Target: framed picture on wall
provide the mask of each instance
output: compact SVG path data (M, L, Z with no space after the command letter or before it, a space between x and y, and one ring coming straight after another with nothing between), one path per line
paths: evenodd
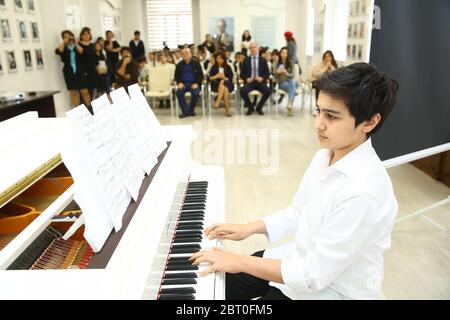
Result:
M357 57L360 61L363 57L363 46L361 45L358 46L358 52Z
M17 72L17 64L15 55L14 51L6 51L6 63L8 68L8 72L11 73Z
M35 5L34 0L27 0L27 9L28 13L35 13L36 9L35 10Z
M23 1L21 0L14 0L15 2L15 8L16 12L23 12L24 10Z
M6 0L0 0L0 10L6 10Z
M0 75L4 73L4 68L2 62L2 58L0 54Z
M364 27L364 23L360 23L359 34L359 38L364 38L364 33L365 29Z
M43 58L42 49L37 49L35 50L36 60L36 64L38 69L43 69L44 67L44 63Z
M2 19L0 20L1 28L1 35L4 42L11 42L12 40L12 36L10 27L8 19Z
M235 32L234 21L234 17L209 17L209 32L213 37L213 42L215 45L216 49L224 51L227 50L234 52L234 36Z
M40 38L38 23L36 22L30 22L31 27L32 39L35 42L39 42Z
M18 28L20 37L20 41L23 42L27 42L28 40L28 34L26 26L26 23L27 22L18 20L17 22L18 24Z
M24 56L25 70L32 70L33 68L32 61L31 50L24 50L23 52Z

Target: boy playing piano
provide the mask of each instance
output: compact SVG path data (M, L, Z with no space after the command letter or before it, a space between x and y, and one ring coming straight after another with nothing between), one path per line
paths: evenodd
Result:
M238 255L219 249L198 252L191 257L194 264L210 263L202 275L215 271L226 272L226 299L251 299L257 297L264 299L375 299L380 297L383 277L383 253L390 245L390 236L398 207L389 176L372 146L370 136L380 129L396 102L398 83L388 78L373 66L365 63L358 63L327 73L315 83L320 93L317 103L317 117L315 126L322 148L314 157L302 180L291 205L259 221L246 224L215 224L205 230L205 235L210 239L242 240L254 234L265 234L272 243L288 235L295 236L291 242L280 247L258 252L251 256Z

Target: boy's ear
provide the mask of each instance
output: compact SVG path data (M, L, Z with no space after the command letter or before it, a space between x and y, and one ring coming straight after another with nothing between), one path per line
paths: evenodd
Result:
M362 125L362 131L366 133L367 134L371 132L379 123L381 121L381 117L380 113L377 113L369 120L363 122Z

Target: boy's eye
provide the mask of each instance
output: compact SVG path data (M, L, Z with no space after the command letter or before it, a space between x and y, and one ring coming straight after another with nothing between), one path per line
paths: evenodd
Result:
M338 118L334 116L328 113L327 113L326 117L331 120L337 119Z
M320 109L318 108L317 108L314 110L318 113L320 113Z

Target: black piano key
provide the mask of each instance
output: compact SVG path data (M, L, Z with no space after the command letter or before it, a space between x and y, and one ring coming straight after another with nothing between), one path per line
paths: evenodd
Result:
M188 248L174 248L176 249L171 249L170 253L173 254L192 254L197 252L201 250L200 249Z
M160 294L158 298L158 300L195 300L195 296L192 294Z
M200 243L202 242L202 238L198 237L196 238L182 238L174 239L173 243L180 243L178 244L187 243Z
M186 190L186 195L184 196L206 196L207 194L207 190L197 189L193 189L189 190Z
M201 246L197 244L193 244L191 245L173 245L172 248L189 248L191 247L200 249L201 247Z
M199 186L204 187L209 185L210 184L206 182L192 183L193 182L189 183L188 182L187 187L197 187Z
M189 186L203 185L207 185L210 183L207 181L191 181L186 184Z
M175 236L176 239L178 237L179 239L189 237L203 237L203 233L202 231L188 230L184 231L179 229Z
M183 201L183 205L186 204L205 204L206 202L206 200L204 199L186 199Z
M199 268L198 266L190 264L185 264L183 265L169 265L166 267L166 271L189 271L198 270Z
M203 195L187 195L183 198L186 200L198 199L205 200L207 199L207 194Z
M191 211L182 211L181 210L180 215L186 215L199 214L203 214L203 215L205 214L204 210L193 210L195 211L189 210Z
M162 285L184 285L197 284L197 280L195 279L166 279L162 281Z
M195 210L205 210L206 205L204 204L186 204L188 205L183 205L181 209L182 211Z
M184 231L201 231L203 230L203 226L193 226L187 225L189 226L178 225L177 228L177 230Z
M188 192L192 192L197 191L203 193L205 193L206 195L208 188L206 187L189 187L185 190Z
M202 196L207 194L207 190L193 189L191 190L187 190L186 192L186 196L192 196L197 195Z
M167 260L170 262L171 261L189 261L190 258L188 257L171 257Z
M188 272L184 273L166 273L164 277L164 279L193 279L198 278L198 275L195 273Z
M203 213L196 213L182 212L184 213L180 213L179 217L190 217L194 216L196 217L198 216L203 217L206 215Z
M199 221L200 222L194 221L179 221L178 223L178 227L181 226L190 226L195 227L199 226L201 227L203 226L203 222Z
M203 221L205 217L203 216L205 215L181 215L178 220L180 221L193 220L201 220Z
M173 294L195 294L196 292L196 290L192 287L181 287L179 288L162 288L160 291L160 295Z
M192 261L188 259L184 260L170 260L167 262L167 266L172 265L185 265L192 264Z

